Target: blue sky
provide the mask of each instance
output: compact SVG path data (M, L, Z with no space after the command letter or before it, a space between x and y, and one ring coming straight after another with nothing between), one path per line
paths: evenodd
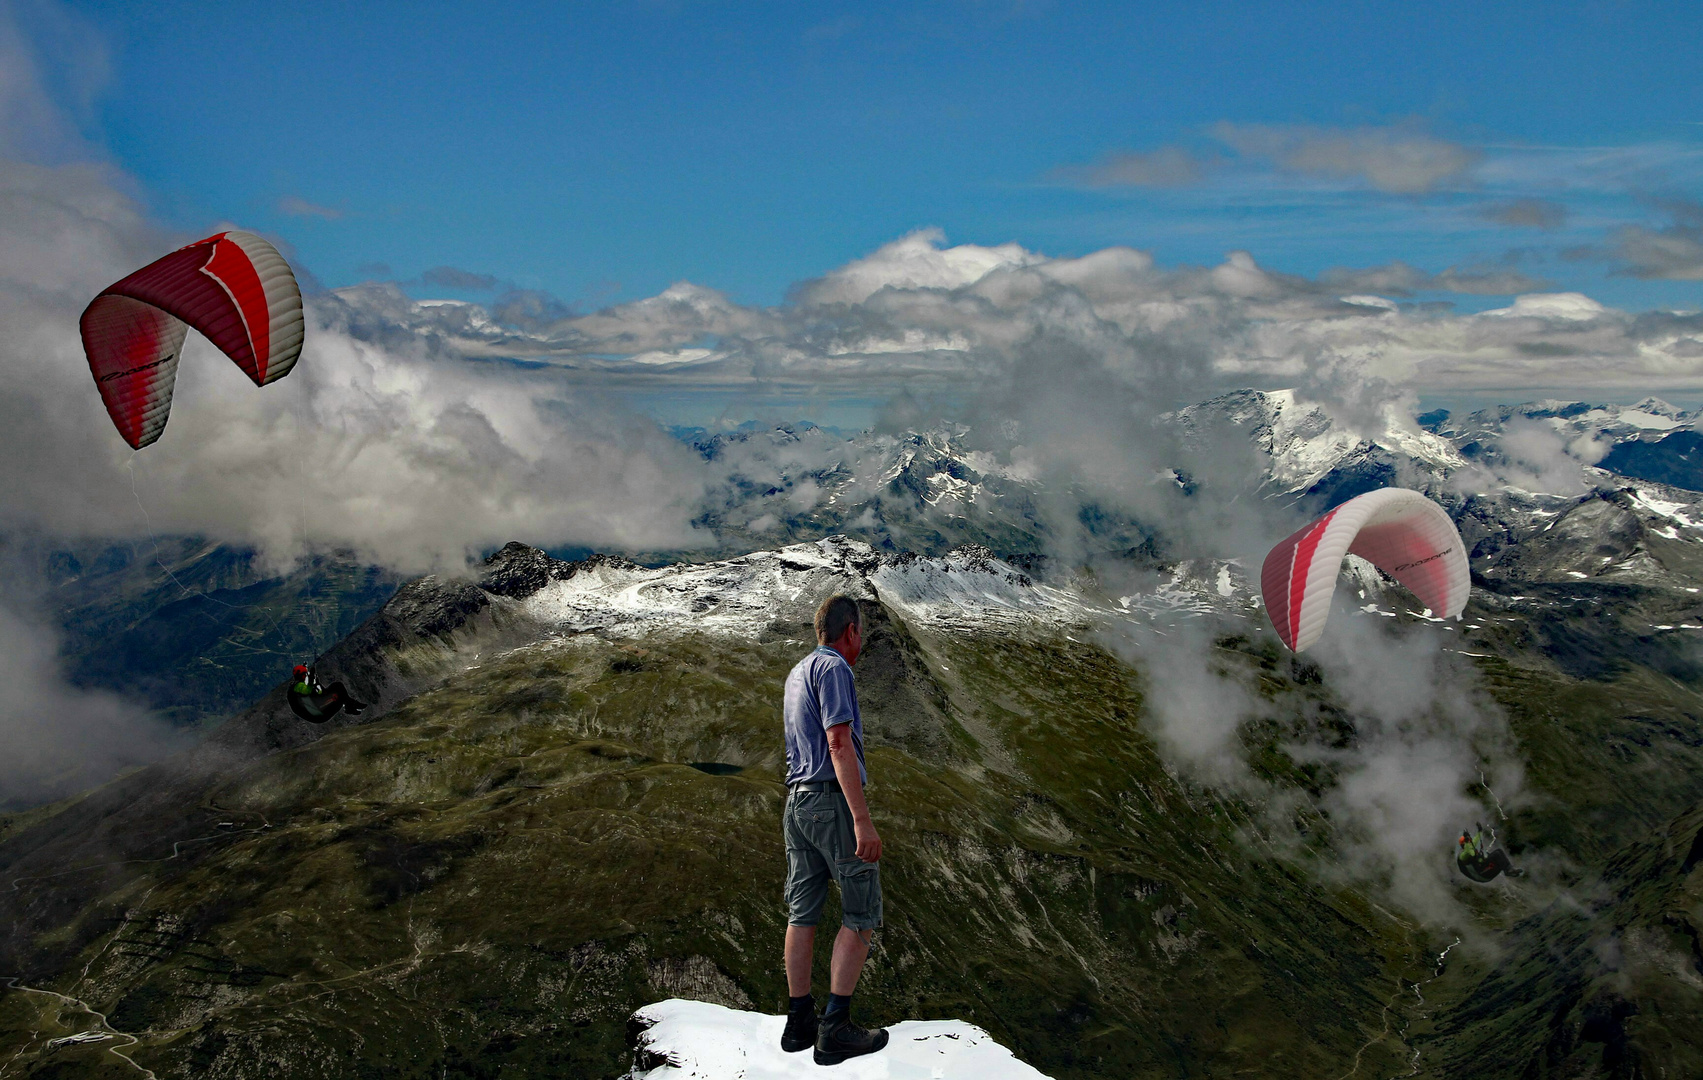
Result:
M1703 190L1703 81L1694 72L1703 6L1607 2L1548 4L1076 4L965 2L905 4L209 4L167 2L18 9L89 146L135 177L157 215L189 232L226 219L282 237L327 286L451 267L552 294L582 310L654 293L683 278L758 304L917 227L941 226L953 243L1004 243L1070 256L1120 243L1151 251L1161 264L1214 263L1239 248L1274 270L1303 274L1401 261L1433 274L1518 272L1515 283L1582 290L1620 307L1697 306L1688 255L1629 275L1625 228L1694 245L1683 215ZM1360 167L1378 150L1440 154L1431 179L1372 178ZM1505 297L1447 293L1461 309L1505 304ZM480 294L426 283L415 294Z

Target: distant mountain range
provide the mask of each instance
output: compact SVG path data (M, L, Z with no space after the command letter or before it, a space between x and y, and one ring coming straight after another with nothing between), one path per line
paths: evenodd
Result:
M1180 441L1232 438L1257 449L1263 494L1317 512L1364 491L1394 483L1420 488L1450 508L1473 550L1475 571L1493 578L1508 560L1522 561L1521 577L1540 573L1533 563L1573 557L1555 546L1559 538L1605 512L1620 522L1612 557L1550 567L1550 577L1578 574L1606 581L1654 579L1662 574L1651 543L1673 558L1703 537L1703 463L1693 415L1652 397L1629 407L1543 401L1485 410L1458 418L1434 411L1410 427L1393 415L1376 417L1372 433L1356 430L1291 392L1233 392L1173 414ZM74 682L139 694L151 707L187 726L216 722L251 702L295 662L324 650L375 611L401 579L338 554L317 557L282 578L260 571L251 554L187 538L162 538L143 545L88 545L37 554L66 634L66 655ZM1058 493L1021 464L981 448L966 427L893 435L843 432L801 424L712 434L695 428L675 432L708 459L736 463L697 519L706 541L693 551L626 552L647 565L716 557L841 534L863 539L879 550L937 555L969 543L1032 568L1059 545L1046 501ZM1102 552L1157 566L1189 561L1190 552L1170 549L1156 527L1078 493L1079 523ZM1568 492L1548 492L1503 444L1508 431L1551 433L1556 448L1578 447L1582 457L1562 466L1578 478ZM1516 557L1514 547L1577 511L1581 516L1540 545ZM1595 509L1602 492L1619 510ZM1246 594L1243 567L1230 570Z
M807 426L688 437L728 478L701 519L711 552L559 557L515 542L461 578L395 579L335 558L268 580L239 554L187 541L163 544L155 561L82 552L56 557L74 672L103 686L157 676L164 700L197 702L202 723L235 712L194 750L69 802L4 817L0 834L0 1057L22 1076L122 1068L119 1053L162 1075L613 1076L630 1065L627 1017L645 1003L682 996L758 1013L780 1010L777 682L810 642L809 611L832 590L863 596L872 633L859 669L892 912L862 995L870 1020L962 1018L1053 1078L1180 1075L1617 1077L1703 1074L1703 924L1692 875L1703 849L1703 494L1649 474L1685 461L1696 418L1653 400L1627 408L1543 402L1409 424L1378 412L1354 427L1291 394L1242 391L1167 416L1181 464L1154 479L1183 506L1218 498L1212 453L1249 446L1263 466L1255 495L1304 512L1390 482L1424 489L1450 510L1471 549L1474 591L1464 619L1431 635L1472 670L1527 794L1505 810L1483 774L1471 791L1529 877L1484 888L1449 876L1448 850L1414 855L1445 881L1447 917L1424 918L1389 899L1390 871L1365 869L1363 823L1334 810L1347 756L1381 729L1314 661L1284 653L1264 626L1250 564L1184 550L1173 532L1063 492L969 430L847 436ZM1248 784L1211 784L1179 767L1155 733L1162 635L1203 627L1200 653L1250 692L1234 741ZM318 728L294 719L281 697L285 660L309 651L374 708ZM1357 607L1400 623L1428 618L1363 563L1344 579ZM1051 557L1061 493L1091 542L1078 564ZM1115 624L1150 635L1131 647L1107 633ZM97 641L132 642L95 663Z

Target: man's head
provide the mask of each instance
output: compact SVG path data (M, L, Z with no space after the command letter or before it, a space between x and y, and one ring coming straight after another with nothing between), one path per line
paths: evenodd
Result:
M296 665L293 671L293 676L299 680L307 677L309 670L306 665Z
M823 602L815 613L815 627L819 644L833 648L849 662L854 664L862 648L861 613L856 600L843 595L835 595Z

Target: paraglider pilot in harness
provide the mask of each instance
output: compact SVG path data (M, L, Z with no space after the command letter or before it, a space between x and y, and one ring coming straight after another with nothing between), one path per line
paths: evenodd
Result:
M298 717L311 723L325 723L341 710L352 716L361 714L366 705L353 697L340 681L333 682L329 688L321 688L309 667L305 665L297 665L293 670L295 681L287 690L287 698L291 709Z
M1494 830L1487 835L1482 823L1475 823L1475 830L1471 833L1463 832L1458 841L1457 864L1464 875L1475 882L1487 883L1504 873L1511 877L1524 876L1524 870L1511 866L1511 861L1506 851L1495 846Z

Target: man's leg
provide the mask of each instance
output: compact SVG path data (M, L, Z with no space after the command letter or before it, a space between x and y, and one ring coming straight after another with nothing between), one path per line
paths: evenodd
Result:
M877 1052L885 1048L889 1041L889 1033L884 1029L867 1030L852 1022L851 999L868 954L874 929L857 930L843 925L835 940L831 967L829 1004L822 1017L813 1060L819 1065L834 1065L849 1058Z
M829 989L832 994L848 997L852 995L868 955L873 930L856 931L842 925L835 940L832 957ZM789 946L791 933L793 928L789 928Z
M783 1029L781 1041L782 1050L790 1054L814 1047L819 1034L819 1023L811 990L811 974L815 925L788 924L786 935L784 956L790 997L786 1023Z
M324 692L330 700L330 712L334 712L340 707L352 714L357 714L365 708L365 704L355 699L341 682L337 680Z
M827 897L831 872L827 862L816 848L808 831L795 815L794 800L808 801L796 794L789 796L783 815L783 834L786 846L787 874L784 896L788 911L788 923L785 939L784 956L790 997L799 998L811 993L811 976L816 925Z
M814 939L816 930L815 926L788 925L785 940L785 966L790 998L803 997L811 993ZM836 964L838 961L838 943L836 942Z
M790 998L787 1021L780 1040L783 1052L799 1052L814 1046L820 1028L811 991L811 978L816 924L827 895L831 871L795 813L799 793L790 795L782 818L788 868L785 895L789 915L784 948L784 959Z
M866 1030L853 1023L851 1013L852 996L867 958L874 930L883 923L878 864L861 862L844 843L834 866L840 885L843 922L834 944L830 975L829 1003L823 1014L814 1059L818 1065L832 1065L852 1057L877 1052L886 1046L890 1037L884 1029Z

